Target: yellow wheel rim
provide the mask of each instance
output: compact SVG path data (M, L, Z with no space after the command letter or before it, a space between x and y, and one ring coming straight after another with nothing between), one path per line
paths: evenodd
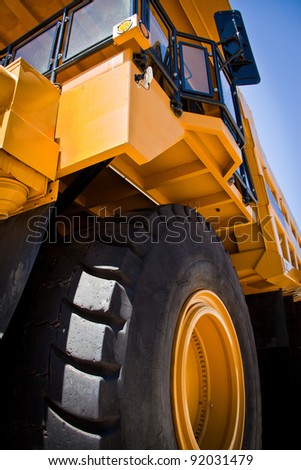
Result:
M179 449L237 449L241 448L243 438L245 410L245 392L242 359L239 345L234 326L226 307L216 294L210 291L200 290L191 295L186 302L181 311L174 342L172 373L172 399L174 422Z

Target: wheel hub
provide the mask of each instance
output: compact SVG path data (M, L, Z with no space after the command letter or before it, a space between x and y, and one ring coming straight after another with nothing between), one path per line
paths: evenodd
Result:
M245 410L245 393L243 367L240 349L235 329L228 311L219 297L211 291L199 290L190 296L182 307L174 341L174 346L172 372L172 397L174 422L178 443L180 449L237 449L241 448L243 438Z

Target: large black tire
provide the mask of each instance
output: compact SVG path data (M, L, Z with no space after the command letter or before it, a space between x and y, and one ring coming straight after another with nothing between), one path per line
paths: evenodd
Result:
M72 243L52 245L41 255L13 322L2 342L2 353L12 358L6 371L8 385L6 389L7 422L1 426L7 438L2 437L5 448L45 449L176 449L181 447L177 436L171 388L175 338L183 305L195 291L207 290L219 299L231 316L239 343L243 366L246 401L242 448L253 449L260 447L261 421L259 380L255 347L248 312L241 289L229 257L211 229L195 212L181 206L164 206L153 210L145 210L114 219L98 221L81 240L78 235Z

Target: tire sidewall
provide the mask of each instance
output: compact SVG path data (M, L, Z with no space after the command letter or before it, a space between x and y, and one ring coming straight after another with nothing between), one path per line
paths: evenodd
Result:
M171 379L170 375L174 338L180 312L184 303L193 292L200 289L212 291L222 300L231 316L239 342L244 366L246 397L246 421L243 448L253 448L257 446L255 437L258 417L258 398L259 382L257 377L256 354L246 304L234 269L221 244L212 241L212 236L205 236L202 243L195 243L188 236L183 242L175 244L166 243L163 237L160 242L152 246L144 265L136 290L133 306L133 315L129 332L127 357L121 382L122 407L121 412L125 449L177 449L172 413L171 394Z

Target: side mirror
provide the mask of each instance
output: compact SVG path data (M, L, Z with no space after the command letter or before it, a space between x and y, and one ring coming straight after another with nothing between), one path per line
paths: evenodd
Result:
M226 62L229 72L234 85L246 85L257 84L260 82L260 78L252 51L240 11L235 10L234 10L216 12L214 16L220 39L219 45L220 43L222 46Z

